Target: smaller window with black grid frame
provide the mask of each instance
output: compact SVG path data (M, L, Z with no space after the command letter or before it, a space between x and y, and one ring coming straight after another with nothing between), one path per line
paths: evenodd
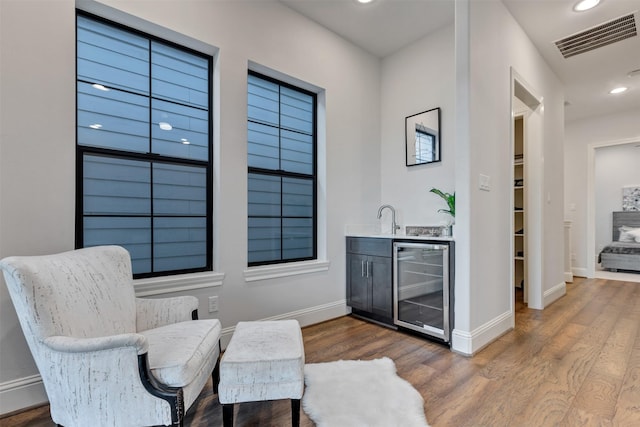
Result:
M248 266L254 266L317 259L317 163L316 94L275 79L250 71L248 77Z

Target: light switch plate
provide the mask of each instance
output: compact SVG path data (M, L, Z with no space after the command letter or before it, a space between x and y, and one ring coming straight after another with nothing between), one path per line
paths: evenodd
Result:
M210 296L208 300L209 306L209 313L217 312L218 310L218 297L216 296Z
M480 174L479 177L479 186L480 190L486 191L490 191L491 186L490 183L490 176L482 174Z

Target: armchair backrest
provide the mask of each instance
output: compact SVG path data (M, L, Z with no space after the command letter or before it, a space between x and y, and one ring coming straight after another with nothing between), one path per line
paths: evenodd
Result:
M87 338L135 332L136 328L136 313L130 255L124 248L116 246L100 246L71 251L53 255L8 257L0 262L7 286L27 341L33 352L41 339L51 336L60 335L82 338Z

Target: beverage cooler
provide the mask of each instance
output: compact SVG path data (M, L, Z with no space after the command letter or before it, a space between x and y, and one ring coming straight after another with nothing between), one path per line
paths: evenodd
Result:
M393 254L394 266L393 292L394 312L394 322L397 326L424 334L446 343L450 343L450 334L453 327L453 294L452 290L453 276L453 241L417 243L413 242L395 242Z

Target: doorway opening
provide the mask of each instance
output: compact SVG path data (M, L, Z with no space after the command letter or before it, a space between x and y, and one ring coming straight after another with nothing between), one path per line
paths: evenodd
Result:
M543 117L543 103L541 98L535 95L535 92L513 68L511 72L512 91L511 150L513 190L511 196L511 275L513 282L510 287L512 306L515 310L516 297L522 298L522 302L535 309L544 309L542 285L542 233L543 229L542 198L543 157L542 153Z
M602 270L597 261L597 256L601 248L611 237L611 211L621 210L622 187L627 184L634 185L640 184L640 170L635 166L640 158L640 138L634 138L590 144L587 150L587 234L587 255L586 274L588 278L598 278L636 282L640 282L640 274L628 272L615 272ZM629 161L633 166L625 169L620 162ZM616 162L615 167L607 167L612 161ZM629 171L630 175L618 176L625 171Z

